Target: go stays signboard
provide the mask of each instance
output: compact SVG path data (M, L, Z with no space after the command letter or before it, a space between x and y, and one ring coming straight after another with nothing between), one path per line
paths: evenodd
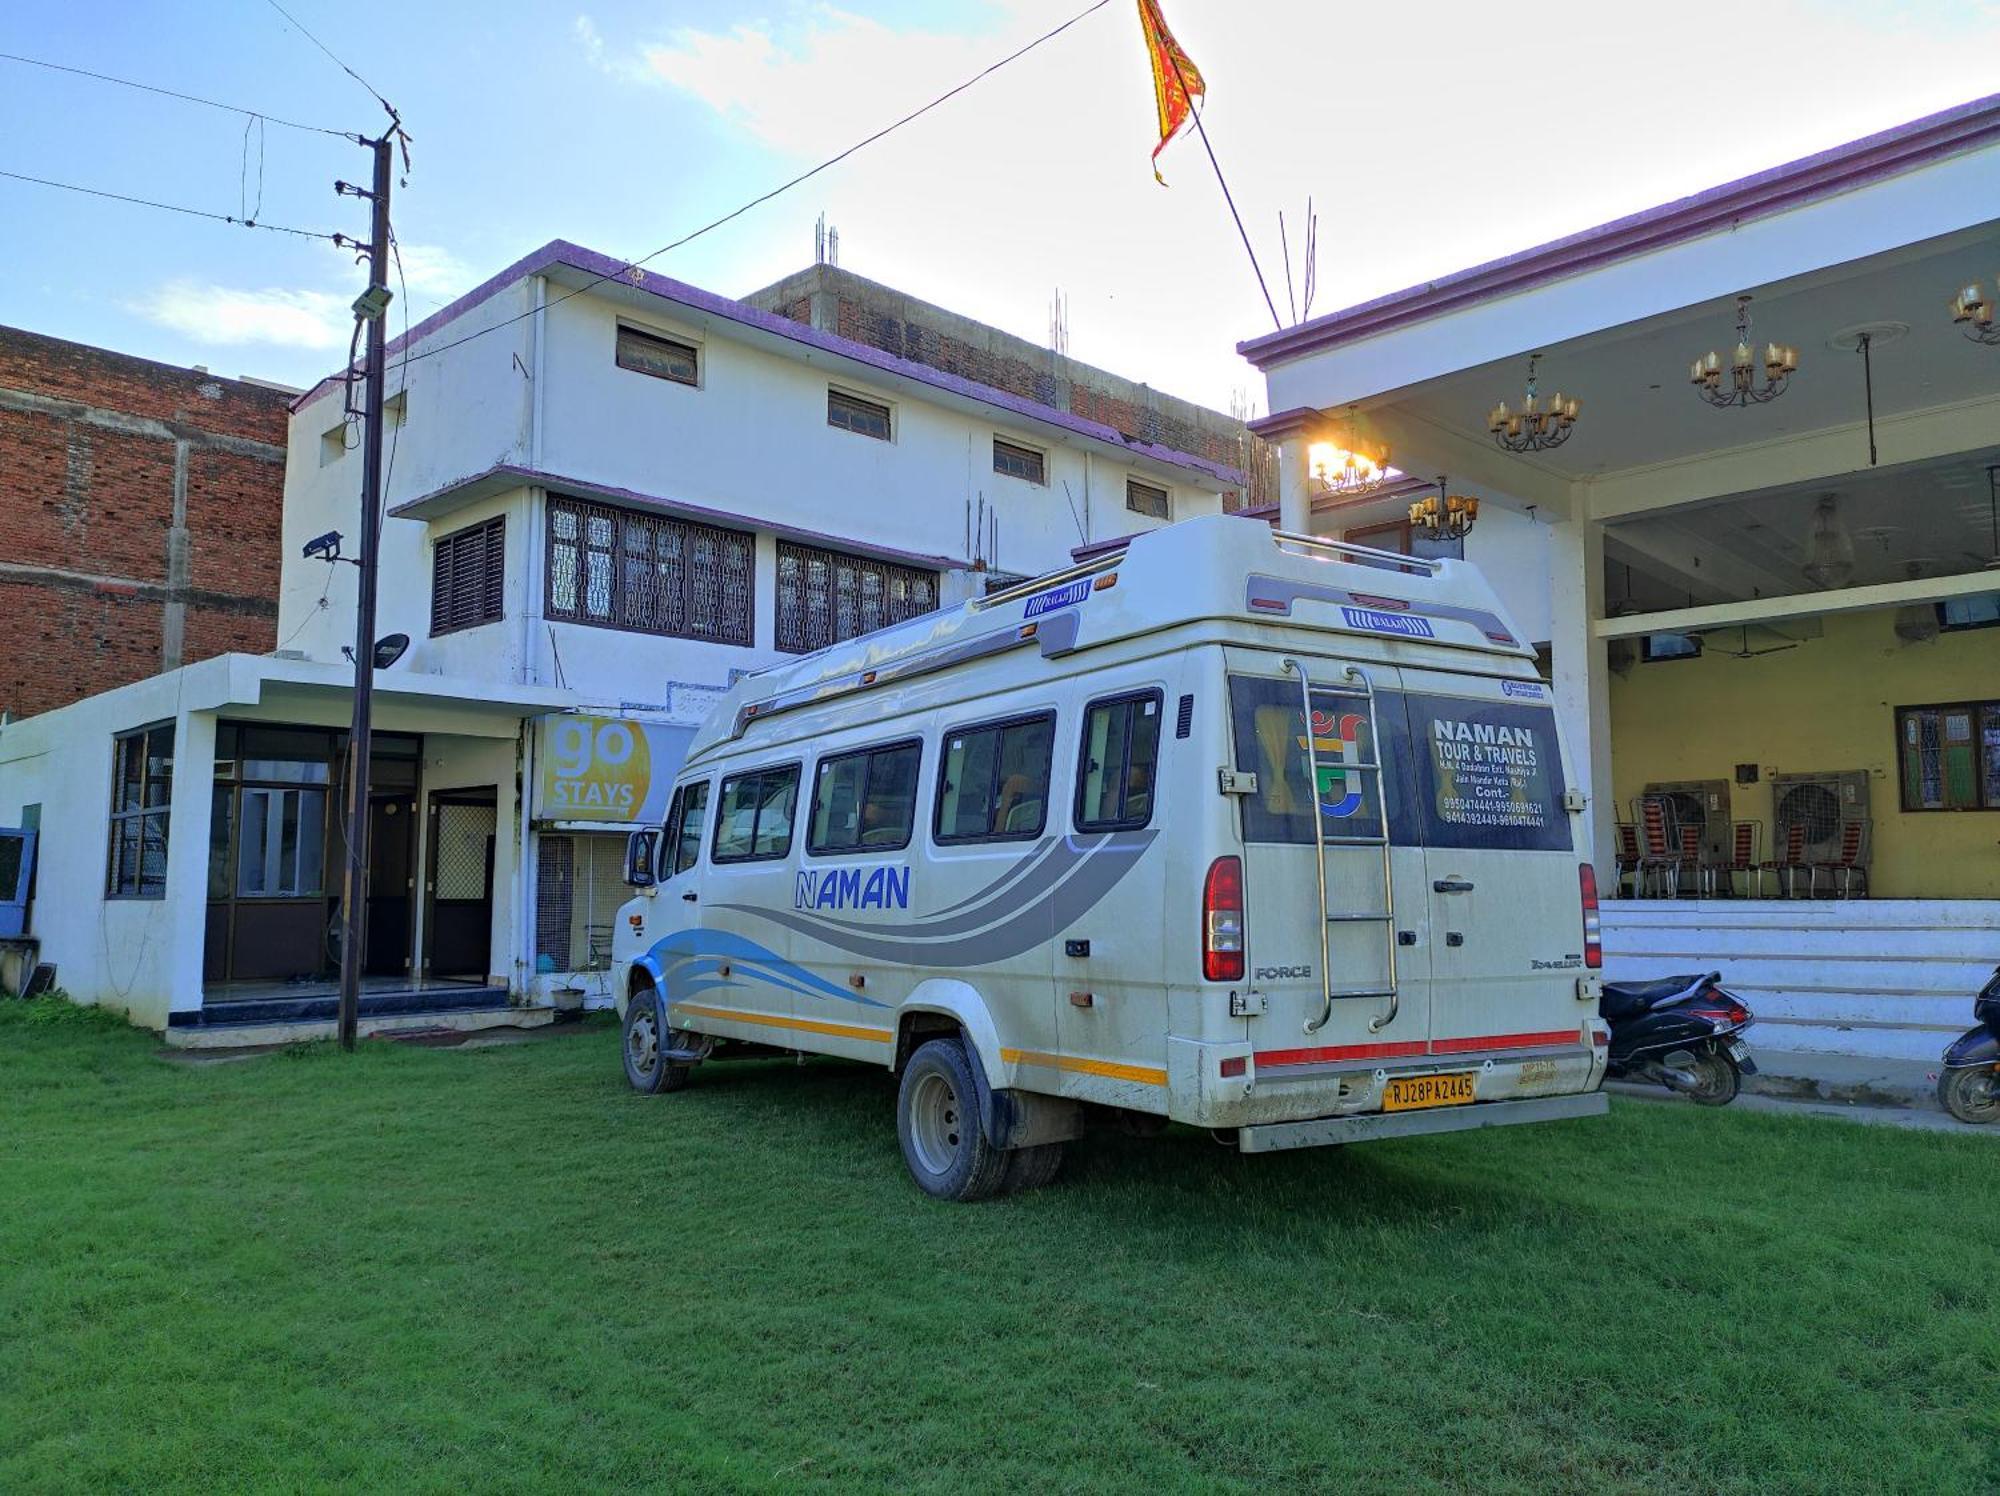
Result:
M694 732L691 727L619 717L567 714L542 717L537 721L535 794L530 813L535 820L557 822L595 822L610 825L658 825L663 821L675 778Z

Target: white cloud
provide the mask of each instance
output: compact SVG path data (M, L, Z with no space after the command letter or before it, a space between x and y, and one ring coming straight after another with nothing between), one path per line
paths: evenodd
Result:
M281 289L245 290L177 278L130 306L138 314L202 343L216 345L266 344L310 350L344 350L352 325L349 297L330 293Z
M398 242L404 283L412 295L447 301L470 289L481 278L468 265L443 246Z

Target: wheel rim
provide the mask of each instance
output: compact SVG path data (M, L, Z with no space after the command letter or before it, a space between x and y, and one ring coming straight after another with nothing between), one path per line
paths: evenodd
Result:
M1958 1072L1953 1078L1953 1089L1965 1118L1979 1122L1989 1122L2000 1118L2000 1076L1988 1068Z
M955 1090L943 1076L929 1073L918 1080L911 1098L910 1133L914 1150L926 1172L937 1175L947 1173L959 1154L964 1119Z
M1719 1056L1711 1054L1698 1057L1693 1073L1697 1081L1697 1095L1703 1099L1718 1099L1728 1094L1730 1075L1728 1064Z
M634 1073L642 1077L650 1077L659 1063L659 1033L655 1016L649 1005L646 1010L634 1015L627 1029L627 1056Z

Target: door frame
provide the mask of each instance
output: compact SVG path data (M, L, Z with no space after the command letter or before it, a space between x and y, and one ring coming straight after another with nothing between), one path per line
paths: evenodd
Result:
M484 987L492 973L484 969L469 977L464 975L437 977L434 970L436 921L436 864L439 842L439 813L444 806L461 805L493 809L496 821L485 852L486 958L481 961L482 968L490 968L495 896L495 868L499 834L497 785L459 787L433 791L424 797L425 809L423 844L419 860L422 889L422 928L419 941L419 980L472 981Z

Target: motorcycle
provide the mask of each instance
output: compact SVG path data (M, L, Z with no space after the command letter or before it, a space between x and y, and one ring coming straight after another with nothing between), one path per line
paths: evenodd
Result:
M1976 1124L2000 1121L2000 966L1974 1000L1976 1026L1955 1041L1943 1055L1944 1069L1939 1077L1937 1097L1945 1110L1961 1121Z
M1755 1020L1749 1008L1721 986L1719 971L1638 982L1605 982L1599 1013L1611 1026L1607 1074L1613 1078L1632 1077L1652 1081L1706 1106L1725 1106L1739 1094L1742 1074L1756 1074L1756 1065L1741 1035Z

